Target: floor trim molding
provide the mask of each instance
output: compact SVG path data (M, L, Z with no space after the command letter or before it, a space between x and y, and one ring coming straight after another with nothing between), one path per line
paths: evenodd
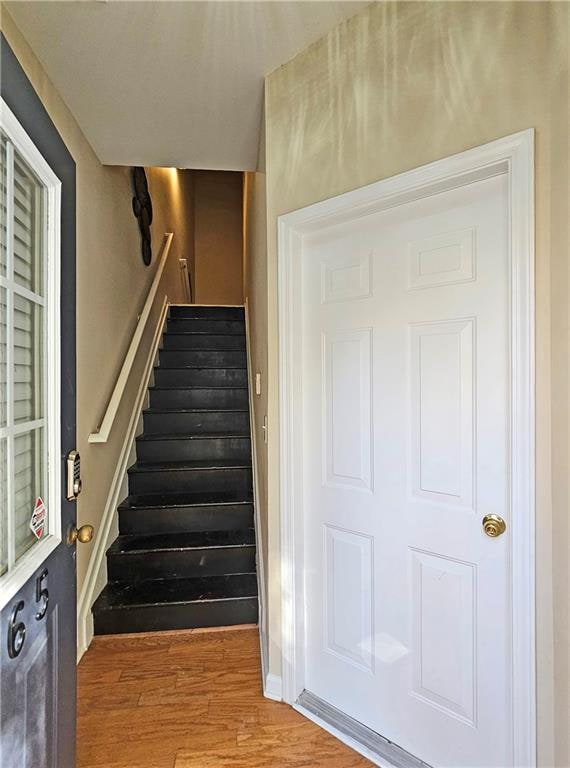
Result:
M183 629L167 630L156 630L144 632L138 632L115 634L97 635L92 639L98 645L102 643L120 643L121 641L144 640L157 640L165 643L170 642L174 639L181 639L192 636L206 634L236 632L253 630L257 629L257 624L242 624L238 625L232 625L209 627L200 627Z
M282 678L272 673L268 673L264 678L264 696L269 699L281 702L283 699L283 693Z

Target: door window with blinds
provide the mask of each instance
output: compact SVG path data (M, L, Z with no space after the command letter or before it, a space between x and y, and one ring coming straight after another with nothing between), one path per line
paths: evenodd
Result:
M45 541L59 536L59 506L58 471L50 473L49 468L60 466L57 451L59 439L59 326L59 182L7 106L2 101L0 128L0 586L27 560L33 566L36 552L45 558ZM32 514L42 501L48 511L45 524L32 529Z

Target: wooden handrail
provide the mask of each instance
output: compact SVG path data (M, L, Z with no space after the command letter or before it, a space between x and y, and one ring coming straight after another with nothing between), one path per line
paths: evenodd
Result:
M174 233L165 233L161 249L158 266L138 321L122 366L107 406L105 414L100 427L89 435L88 442L93 443L106 443L108 439L116 417L132 367L135 360L147 321L150 314L170 249Z

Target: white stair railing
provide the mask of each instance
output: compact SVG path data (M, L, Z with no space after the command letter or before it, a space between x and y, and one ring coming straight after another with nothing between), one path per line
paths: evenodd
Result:
M127 383L133 365L137 356L138 350L155 298L168 257L174 233L165 233L159 258L159 263L128 349L109 401L100 427L89 435L88 442L93 443L106 443L109 438Z

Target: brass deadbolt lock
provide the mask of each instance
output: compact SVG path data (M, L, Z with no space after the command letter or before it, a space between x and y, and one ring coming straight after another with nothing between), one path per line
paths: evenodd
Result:
M506 524L503 518L494 514L488 514L483 518L482 523L484 533L488 536L493 538L501 536L506 531Z

